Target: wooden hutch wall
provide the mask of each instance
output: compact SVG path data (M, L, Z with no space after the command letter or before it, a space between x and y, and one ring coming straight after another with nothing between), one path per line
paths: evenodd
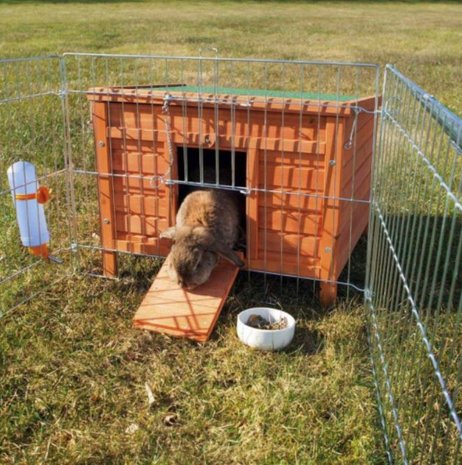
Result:
M368 203L341 199L369 200L374 122L373 113L360 112L354 124L355 114L350 106L356 105L372 112L376 99L370 98L352 102L307 102L301 107L299 100L255 102L251 105L229 104L201 103L200 107L193 101L171 100L168 114L162 112L164 94L117 92L100 89L90 95L95 136L102 239L105 275L113 275L118 272L114 250L165 256L169 250L169 242L157 239L161 231L174 224L177 209L178 185L165 183L168 179L177 177L177 160L170 161L166 122L170 123L170 138L176 158L178 146L214 148L247 152L247 187L250 191L246 201L247 229L247 266L250 270L271 272L333 281L337 279L368 222ZM346 146L355 123L351 148ZM335 293L335 284L331 284L326 292Z

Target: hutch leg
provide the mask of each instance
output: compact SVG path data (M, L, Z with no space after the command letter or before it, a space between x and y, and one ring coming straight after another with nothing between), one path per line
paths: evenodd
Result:
M103 272L104 276L111 277L116 277L118 272L117 258L117 254L114 252L109 252L103 251L103 258L102 256L103 262Z
M97 168L99 175L97 179L98 185L98 193L100 213L101 243L103 249L114 249L115 230L114 227L114 205L112 177L112 162L107 135L106 126L108 123L108 108L106 102L93 102L92 107L92 114L94 129ZM116 253L103 250L102 254L103 268L103 274L108 277L115 277L117 274L117 260Z
M326 308L331 306L335 303L337 296L337 284L329 282L320 282L320 302L322 307Z

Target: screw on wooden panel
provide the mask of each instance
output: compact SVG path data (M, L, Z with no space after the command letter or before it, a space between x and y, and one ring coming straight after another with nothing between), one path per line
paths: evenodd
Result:
M326 253L330 253L332 252L332 248L330 247L325 247L325 249L324 249Z
M103 221L104 224L110 224L110 220L108 218L104 218Z
M103 147L105 146L105 142L101 140L99 142L98 140L98 145L99 147Z
M335 166L336 165L336 161L334 160L330 160L329 163L330 166Z

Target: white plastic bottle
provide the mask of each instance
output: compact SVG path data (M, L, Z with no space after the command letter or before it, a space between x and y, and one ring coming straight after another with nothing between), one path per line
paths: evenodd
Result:
M39 188L39 184L37 180L35 166L29 162L23 161L18 161L9 167L7 171L8 178L16 210L17 221L19 228L22 244L26 247L35 255L45 256L47 252L47 244L50 238L45 216L43 205L38 202L37 195Z

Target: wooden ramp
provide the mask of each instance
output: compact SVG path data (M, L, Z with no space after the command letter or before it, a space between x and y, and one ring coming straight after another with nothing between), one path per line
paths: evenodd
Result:
M202 342L207 341L213 330L224 303L236 278L239 268L225 260L221 260L206 283L192 290L183 289L169 278L165 261L134 317L134 327L180 337L185 337Z

